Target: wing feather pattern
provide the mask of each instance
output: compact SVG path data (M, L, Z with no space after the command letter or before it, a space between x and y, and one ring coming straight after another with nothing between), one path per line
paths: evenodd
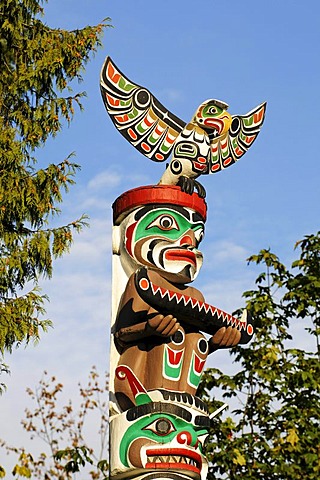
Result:
M211 141L211 158L210 173L215 173L230 166L240 159L253 143L258 135L262 126L264 120L266 108L266 102L264 102L246 114L241 116L239 115L232 116L232 123L230 129L226 134Z
M130 81L117 67L113 62L110 57L107 57L101 71L101 79L100 84L102 97L107 111L110 116L112 121L121 134L140 152L149 158L154 161L165 161L170 155L176 139L185 126L187 124L167 110L152 94L149 90Z

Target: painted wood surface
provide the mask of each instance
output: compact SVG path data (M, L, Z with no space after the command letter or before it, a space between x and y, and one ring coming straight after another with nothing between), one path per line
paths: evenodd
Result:
M203 443L208 433L210 422L207 406L196 395L208 355L220 348L227 348L250 341L254 332L254 325L248 312L237 318L206 302L201 292L190 284L198 277L203 261L200 245L204 235L207 212L204 187L196 180L202 174L215 173L235 163L251 146L259 133L264 120L266 104L262 103L245 115L229 115L227 103L214 99L207 100L200 105L189 123L184 122L170 112L146 89L129 80L108 56L101 71L101 94L108 113L117 130L142 154L154 161L171 160L157 185L142 186L123 193L113 203L113 236L112 309L110 367L110 480L126 478L152 480L164 478L173 480L206 479L208 464L203 452Z

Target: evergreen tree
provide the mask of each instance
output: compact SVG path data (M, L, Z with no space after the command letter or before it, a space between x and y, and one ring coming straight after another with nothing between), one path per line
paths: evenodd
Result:
M38 340L41 329L45 330L50 322L40 318L44 311L45 296L40 294L38 284L41 276L52 277L52 260L63 255L71 247L73 231L80 231L85 222L84 217L57 228L50 228L51 218L59 213L58 203L62 202L62 195L74 181L74 176L79 166L71 161L70 156L56 164L48 162L45 168L37 168L36 149L44 145L47 139L56 135L61 130L63 123L71 122L76 105L81 108L81 98L85 93L74 93L70 87L72 80L81 80L81 74L91 55L101 43L101 37L109 19L104 20L101 24L72 31L51 28L42 21L44 12L42 6L47 0L3 0L0 6L0 62L1 66L0 85L0 353L11 352L13 347L31 340ZM1 370L6 368L1 363Z
M208 457L211 463L208 479L283 480L317 480L320 476L320 443L319 438L320 416L319 410L320 400L320 351L319 346L320 324L320 232L306 237L295 246L301 250L299 258L292 265L292 269L286 268L270 250L263 250L257 255L252 255L248 261L264 265L264 270L256 280L257 289L245 293L249 307L257 323L257 330L254 338L246 348L239 346L231 351L237 371L234 375L227 375L215 368L207 370L200 389L203 397L207 399L213 411L222 403L211 399L210 390L216 392L222 389L224 398L235 398L240 407L233 412L233 418L215 422L206 446ZM297 348L295 343L298 339L301 347L301 337L305 338L307 349Z

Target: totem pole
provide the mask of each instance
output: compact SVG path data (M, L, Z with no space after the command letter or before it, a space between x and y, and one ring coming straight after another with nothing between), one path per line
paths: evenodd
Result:
M208 433L210 418L206 405L196 395L207 356L219 348L226 348L250 341L255 330L247 311L239 319L205 302L201 292L189 285L197 277L204 258L198 248L203 236L207 213L204 188L196 179L202 174L214 173L236 162L252 144L259 132L264 119L266 104L261 104L246 115L231 116L227 111L228 105L218 100L207 100L200 105L191 121L187 124L171 113L147 90L126 78L108 56L101 71L101 92L107 111L117 129L139 151L154 161L164 161L172 157L158 184L138 187L120 195L113 204L113 265L110 382L110 472L111 480L126 478L149 480L164 478L173 480L206 479L208 467L203 451L203 443Z

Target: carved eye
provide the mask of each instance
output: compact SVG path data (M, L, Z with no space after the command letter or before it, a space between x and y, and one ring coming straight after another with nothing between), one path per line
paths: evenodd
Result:
M138 108L147 108L148 104L149 105L151 98L150 94L147 90L143 89L141 89L137 91L134 96L134 102Z
M216 107L214 106L212 106L208 108L208 113L213 114L219 113L218 112L218 111Z
M181 173L182 171L182 166L180 161L176 160L174 160L174 161L170 163L170 168L173 174L177 175Z
M153 227L158 227L160 230L165 231L175 230L179 230L179 227L176 221L172 216L167 214L164 214L159 216L153 221L148 225L147 229L149 229Z
M185 340L185 336L184 332L180 329L172 336L171 335L171 340L175 345L179 345L183 344L184 340Z
M164 417L158 419L154 421L143 429L144 430L149 430L156 434L160 436L164 436L168 435L176 430L171 421Z
M198 349L202 354L206 354L208 351L208 342L203 338L202 338L198 340Z

